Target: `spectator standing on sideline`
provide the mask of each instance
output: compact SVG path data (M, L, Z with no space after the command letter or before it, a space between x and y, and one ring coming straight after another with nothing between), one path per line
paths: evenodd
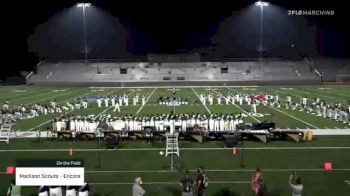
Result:
M132 191L132 196L142 196L147 192L141 187L142 181L141 177L137 177L135 180Z
M197 186L196 184L197 191L197 195L200 196L204 196L205 189L207 185L208 181L207 183L208 180L205 174L204 173L203 168L201 167L199 167L197 171L198 173L197 182L196 180Z
M262 176L260 176L258 180L258 190L256 195L259 196L264 196L268 195L268 192L267 187L263 180Z
M193 196L193 190L194 182L192 178L189 174L189 172L187 169L185 172L185 177L179 182L181 183L179 183L182 190L182 196Z
M302 194L303 189L303 185L301 183L301 178L298 176L291 174L289 178L289 183L292 190L292 196L301 196ZM293 177L295 177L296 184L293 184L292 181Z
M261 187L260 189L262 182L262 174L259 168L258 167L254 173L253 173L251 182L252 184L252 190L255 196L258 196L259 194L259 190L261 190Z

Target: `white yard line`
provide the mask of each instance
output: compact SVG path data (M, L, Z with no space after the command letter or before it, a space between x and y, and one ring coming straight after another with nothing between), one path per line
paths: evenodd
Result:
M174 173L174 171L170 170L97 170L93 171L85 171L85 173ZM324 171L324 169L318 168L284 168L280 169L260 169L264 172L288 172L292 171L309 172L317 172ZM257 170L255 169L207 169L204 171L209 172L253 172ZM332 170L337 171L350 171L350 168L335 168ZM195 172L198 170L194 169L187 170L191 172Z
M95 185L131 185L135 183L129 182L100 182L92 182L88 184ZM211 184L249 184L252 182L248 181L210 181ZM172 182L143 182L144 185L163 185L161 184L167 185L172 184L174 185L179 183L180 182Z
M31 98L33 98L44 95L51 93L55 93L52 91L48 92L39 94L36 94L32 96L23 96L22 98L10 100L9 102L10 104L18 102L19 100L23 100Z
M96 87L96 89L100 88L101 89L118 88L137 88L141 89L156 88L153 86L154 87L150 86L146 86L148 87L143 86L137 87L97 87L99 86L95 87L92 86L88 88L95 89ZM191 86L179 86L176 85L172 86L158 86L156 87L161 89L164 88L188 88ZM220 87L222 88L223 86L193 86L191 87L200 88L206 88L211 87L220 88ZM260 86L224 86L226 87L240 87L253 88L257 88Z
M63 103L69 100L74 99L78 97L79 97L87 95L94 93L95 92L91 91L77 96L75 96L70 98L59 102L57 103Z
M271 108L281 113L294 119L305 124L314 128L319 129L318 127L307 122L298 118L287 113L276 108L269 106ZM285 100L283 99L281 98L281 100ZM278 91L277 89L276 91Z
M191 87L191 88L197 97L199 101L201 101L199 96L196 91L195 91L193 87ZM202 104L209 113L210 114L212 114L208 107L203 103Z
M315 127L313 128L320 129L315 126L296 117L288 114L289 113L286 113L271 106L268 106L271 108L279 112L281 112L281 113L286 115L299 121L310 126ZM286 100L284 99L280 98L282 99L280 100ZM309 129L307 126L306 129ZM324 128L328 129L327 127ZM298 126L297 129L299 129Z
M350 146L341 146L337 147L331 146L321 146L317 147L245 147L244 150L297 150L346 150L350 149ZM108 149L96 148L94 149L74 149L74 151L84 152L111 151L155 151L166 150L163 148L145 148L113 149ZM7 150L1 149L0 152L65 152L69 153L69 148L62 148L58 149L9 149ZM216 151L231 150L231 148L179 148L180 150L187 151L201 151L201 150L205 151L212 150Z
M319 129L318 127L307 122L305 122L305 121L298 118L287 113L276 108L270 106L270 108L271 108L279 112L292 118L301 122L314 128Z
M25 132L29 132L33 130L46 124L50 122L52 120L49 120L45 122L31 128L25 131ZM68 113L72 112L70 111L71 112L66 112Z
M235 107L239 109L246 114L252 118L256 121L260 123L262 122L256 118L240 107L236 104L233 104Z
M311 90L318 93L325 93L333 95L340 96L348 98L350 97L350 95L341 94L333 92L328 92L320 89L316 90L308 87L301 87L308 90Z
M256 121L260 123L261 123L261 121L250 114L245 110L241 108L241 107L234 103L233 105L240 110L249 116ZM237 93L238 93L238 92L232 89L234 91ZM212 91L217 92L215 90ZM228 88L227 88L227 89L231 90Z
M146 100L144 105L142 105L139 109L136 114L138 114L143 108L147 103L149 99L157 89L156 87L149 95Z
M106 112L113 107L115 106L112 105L110 106L106 109L104 110L100 113L96 115L96 118L102 115Z
M272 89L273 91L289 95L292 97L302 98L301 97L303 96L297 95L296 95L290 92L288 93L280 90L274 89ZM329 98L341 101L343 103L347 103L347 101L343 100L330 97ZM327 97L329 96L321 95L318 97ZM297 90L293 89L294 91L298 91L303 92L305 91ZM310 92L304 92L306 93L310 94ZM281 98L281 100L285 100L283 99Z
M52 121L50 120L49 120L45 122L33 127L30 129L24 132L28 132L34 130L34 129L42 126ZM93 91L77 96L71 98L63 101L61 102L64 102L77 97L84 96L88 94L95 93L95 91ZM114 106L111 106L109 107L105 110L96 116L97 117L103 114L111 108ZM105 95L109 95L115 92L120 90L121 89L118 89L114 90L107 94ZM135 91L132 92L128 94L128 95L135 92ZM75 111L73 110L68 112L67 113L73 112L71 111ZM61 103L60 101L59 103Z
M292 96L301 98L302 96L295 95L291 93L285 92L280 90L274 89L273 88L270 90L277 92L289 95L292 97Z
M66 92L62 94L57 95L44 98L39 100L35 100L31 102L23 104L26 105L24 106L29 105L34 103L38 103L45 100L52 100L58 97L74 93L81 91L82 91L81 88L80 90L70 91Z
M78 97L87 95L92 93L96 93L94 91L90 91L90 92L85 93L71 98L64 100L60 102L57 103L62 103L75 98ZM49 120L45 122L33 127L32 128L25 131L26 132L28 132L33 130L46 124L52 121L50 120ZM67 113L73 112L71 111L75 111L73 110L68 112Z
M31 90L33 91L29 91L23 92L23 94L10 95L10 96L1 97L0 100L4 100L9 99L12 101L19 99L23 99L23 96L28 97L30 97L25 95L27 93L31 95L32 94L34 89ZM46 89L42 89L35 93L36 94L32 96L37 96L38 94L36 93L40 93L51 89L49 88L44 88ZM19 96L22 98L12 99L12 97L18 97L19 97Z
M320 95L318 92L317 96L320 97L327 97L327 98L340 101L344 103L347 103L347 101L333 97L328 96L324 95ZM308 92L306 91L297 89L293 89L294 91L298 91L304 93L311 94L315 94L313 93Z
M106 112L113 107L115 106L112 105L110 106L106 109L97 115L96 114L96 118L100 116L101 115L102 115ZM112 94L112 93L117 91L121 89L117 89L115 90L114 90L111 92L106 95L108 95ZM128 95L129 95L135 92L136 91L133 91L127 94Z

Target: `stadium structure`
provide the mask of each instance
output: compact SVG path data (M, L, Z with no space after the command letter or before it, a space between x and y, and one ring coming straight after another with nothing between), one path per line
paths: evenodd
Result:
M181 195L182 191L178 184L187 169L195 180L198 167L202 167L209 178L209 186L205 189L206 195L252 195L252 173L260 167L267 195L289 195L292 189L288 181L289 175L302 177L305 195L347 195L350 191L350 144L350 59L319 56L315 57L304 56L296 58L271 57L243 58L231 58L209 59L197 53L180 54L148 54L143 57L125 60L115 59L80 59L42 60L26 76L26 85L0 85L0 102L3 102L0 118L0 195L5 195L10 187L21 190L21 195L37 195L42 190L50 193L59 188L64 196L72 189L75 194L88 190L80 185L72 188L69 183L73 175L57 184L50 184L45 178L53 178L54 174L49 172L42 176L43 184L21 185L20 175L24 168L49 168L43 165L53 160L84 161L83 181L89 184L88 195L131 195L135 177L142 177L143 185L147 195ZM88 4L78 4L83 8ZM10 184L15 178L15 184Z
M36 73L28 75L27 82L28 85L70 84L75 85L121 86L174 85L196 86L211 85L270 85L317 84L324 82L348 83L350 73L349 66L349 60L326 58L291 60L279 59L264 59L261 61L258 59L235 59L235 61L209 62L197 61L197 55L186 55L188 61L180 61L183 55L158 55L158 59L154 54L149 57L145 62L121 62L109 60L92 60L87 64L83 61L49 62L45 61L38 64Z

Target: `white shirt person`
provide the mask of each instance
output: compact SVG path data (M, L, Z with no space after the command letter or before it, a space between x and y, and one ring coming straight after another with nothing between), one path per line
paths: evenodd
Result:
M301 183L301 179L300 177L296 177L296 184L293 184L292 181L294 175L292 173L289 178L289 183L292 190L292 196L301 196L302 194L303 189L303 185Z

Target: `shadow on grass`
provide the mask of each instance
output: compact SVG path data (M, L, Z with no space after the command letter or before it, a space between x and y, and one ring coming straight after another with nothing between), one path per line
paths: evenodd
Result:
M168 196L178 196L182 194L180 188L178 188L172 185L168 185L170 186L167 186L164 188L168 194Z
M282 191L282 189L278 188L277 189L273 189L268 191L268 196L280 196Z
M213 194L213 196L240 196L240 195L236 193L232 190L230 190L230 187L226 187L222 189L217 192L218 193Z

